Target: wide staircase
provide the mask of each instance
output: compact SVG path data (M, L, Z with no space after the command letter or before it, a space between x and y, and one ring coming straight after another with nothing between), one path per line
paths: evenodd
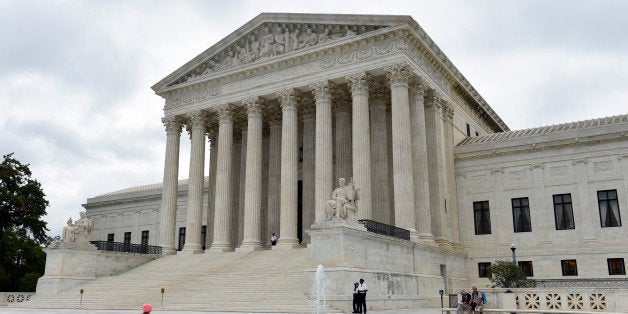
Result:
M165 289L163 296L163 308L170 310L191 310L214 311L292 313L307 313L312 311L310 301L304 292L311 289L304 284L304 269L315 267L310 260L310 248L285 250L266 250L254 252L210 253L194 255L182 255L166 256L133 269L117 275L98 278L87 284L70 289L52 297L35 296L31 301L21 306L39 308L77 308L80 302L80 289L83 289L82 306L88 309L140 309L142 304L146 302L151 303L157 310L161 305L161 288Z

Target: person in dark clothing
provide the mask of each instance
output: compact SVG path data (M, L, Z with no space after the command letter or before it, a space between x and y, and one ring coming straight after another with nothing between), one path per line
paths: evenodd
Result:
M360 296L359 298L358 289L359 283L357 282L354 283L353 294L353 312L351 313L361 313L361 305L359 301Z

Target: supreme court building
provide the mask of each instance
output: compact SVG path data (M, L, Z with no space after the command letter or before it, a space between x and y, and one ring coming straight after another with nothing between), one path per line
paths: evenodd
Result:
M492 261L511 259L511 244L516 245L517 258L532 278L576 285L597 280L626 279L624 261L628 256L627 232L620 219L628 217L628 114L511 132L507 126L411 16L262 13L151 87L165 101L163 121L166 139L163 183L134 187L89 198L84 206L96 225L92 240L160 245L164 255L221 254L232 251L251 252L269 249L272 232L280 237L276 249L297 250L308 245L314 260L323 261L340 249L316 244L314 237L325 231L311 227L327 220L325 208L340 177L352 182L356 191L357 218L409 230L410 237L398 255L376 244L392 240L371 239L361 258L374 260L364 264L335 260L330 264L374 273L385 272L399 275L408 295L432 299L439 288L451 292L460 287L489 284L486 272ZM191 140L189 180L178 181L180 142Z

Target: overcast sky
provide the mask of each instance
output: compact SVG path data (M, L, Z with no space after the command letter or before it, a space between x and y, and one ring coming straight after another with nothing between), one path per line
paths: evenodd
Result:
M0 1L0 155L15 152L15 158L31 165L32 175L41 182L50 204L46 219L52 236L59 234L68 217L76 218L87 198L128 187L162 182L166 132L160 122L164 102L149 87L260 13L277 12L380 14L412 15L512 130L628 113L628 1L391 1L234 1ZM188 176L189 144L182 136L180 178Z

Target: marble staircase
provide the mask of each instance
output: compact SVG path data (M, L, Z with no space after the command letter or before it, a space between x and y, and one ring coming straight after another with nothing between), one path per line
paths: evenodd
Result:
M211 252L204 254L167 256L117 275L97 278L89 283L63 292L53 297L36 296L24 306L38 308L78 308L80 300L80 289L84 290L82 306L88 309L140 309L144 302L151 303L157 310L161 306L161 289L164 288L163 307L169 310L192 310L248 312L297 313L311 313L310 301L304 292L311 289L304 284L304 269L315 267L310 260L310 248L286 250L265 250L253 252L239 252L223 253Z

